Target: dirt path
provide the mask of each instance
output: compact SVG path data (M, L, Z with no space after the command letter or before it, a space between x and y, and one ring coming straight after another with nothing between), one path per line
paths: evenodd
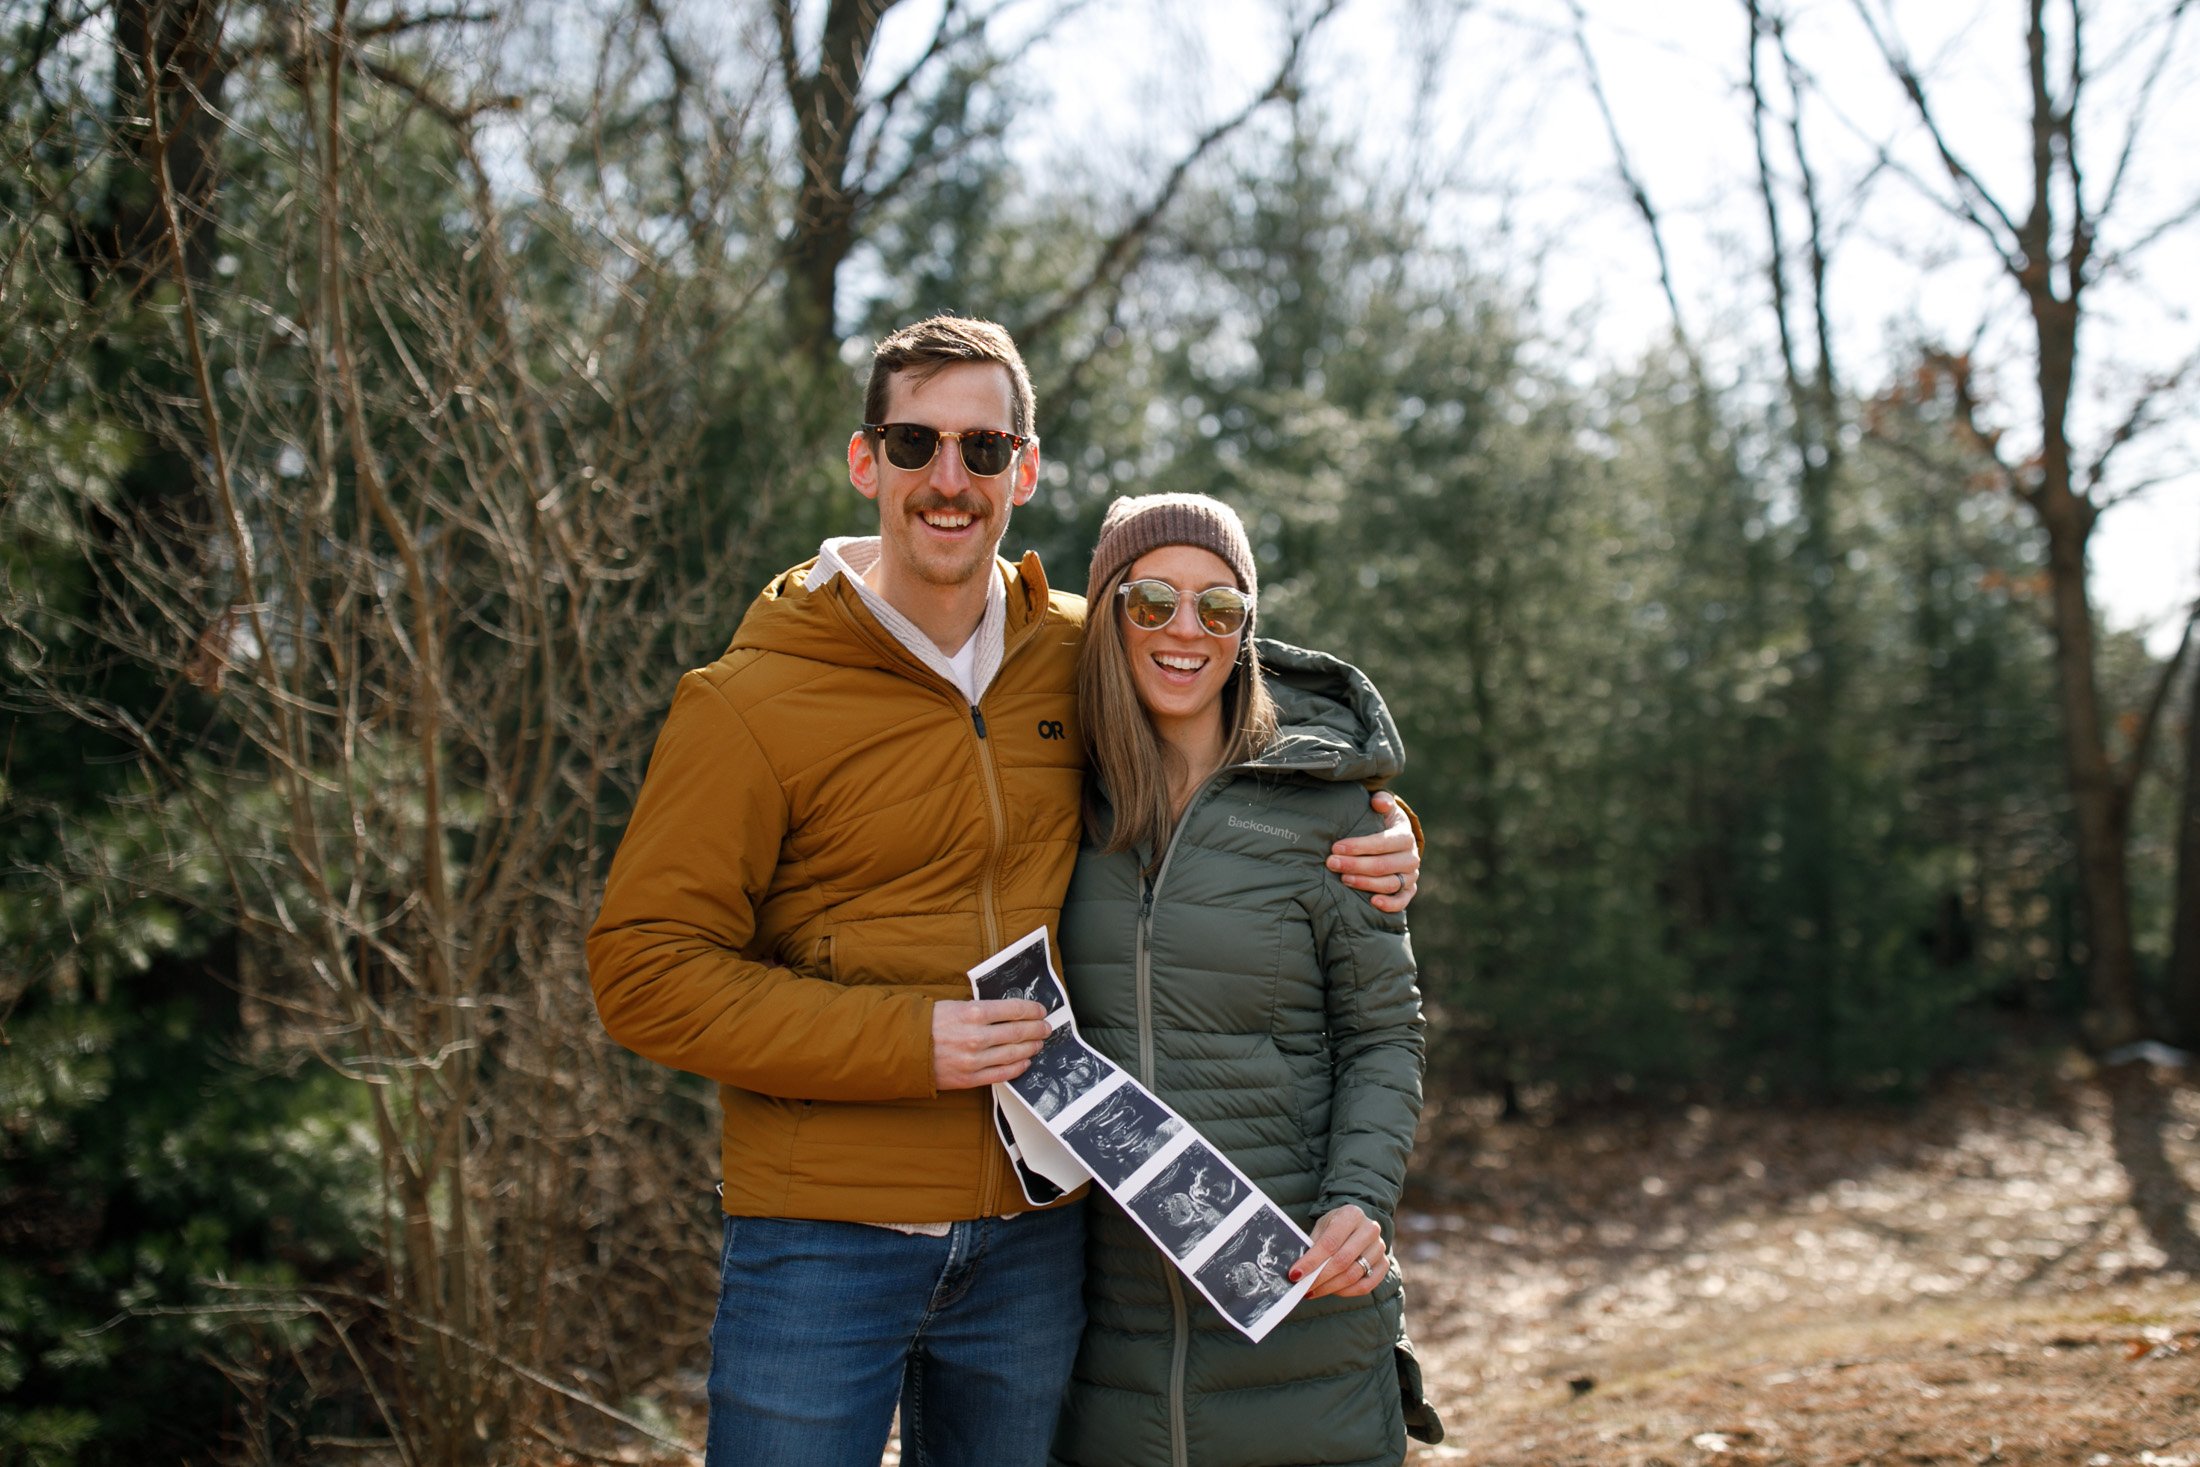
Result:
M1920 1105L1872 1112L1687 1111L1545 1127L1497 1124L1485 1105L1442 1106L1429 1119L1399 1227L1414 1335L1450 1435L1444 1445L1414 1449L1411 1467L1471 1463L1486 1467L2200 1467L2200 1074L2129 1067L2103 1075L2068 1061L1951 1082ZM703 1434L699 1377L666 1404L693 1439Z
M1400 1226L1416 1340L1451 1433L1443 1446L1418 1448L1410 1462L1549 1467L1559 1464L2125 1464L2200 1467L2200 1091L2190 1075L2132 1066L2098 1077L2069 1062L2062 1071L1962 1080L1918 1107L1878 1113L1693 1112L1550 1128L1498 1125L1474 1106L1434 1116Z

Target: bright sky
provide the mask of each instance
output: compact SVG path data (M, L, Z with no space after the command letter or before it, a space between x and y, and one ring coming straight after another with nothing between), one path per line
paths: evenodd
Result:
M1586 370L1639 355L1669 327L1647 234L1618 181L1608 134L1591 98L1565 0L1347 0L1311 53L1307 98L1464 238L1488 240L1496 274L1532 287L1551 330L1580 346ZM1958 345L1980 338L1975 359L2020 361L2022 314L1975 237L1922 200L1920 182L1943 178L1849 0L1789 0L1793 47L1808 77L1803 123L1836 243L1830 283L1838 365L1853 388L1880 380L1900 343L1925 333ZM1747 22L1742 0L1581 0L1591 50L1631 160L1662 216L1687 328L1718 366L1732 373L1771 339L1761 264L1765 226L1756 186L1745 77ZM1031 53L1025 79L1047 106L1024 140L1028 163L1141 192L1192 135L1238 109L1275 71L1283 34L1279 0L1093 0ZM2179 610L2200 588L2200 382L2188 381L2157 434L2126 449L2110 482L2163 481L2105 516L2095 536L2094 596L2113 626L2147 626L2159 651L2174 646ZM1893 0L1893 28L1926 78L1949 138L2012 213L2020 213L2029 157L2020 0ZM2080 355L2091 369L2074 417L2081 445L2103 441L2150 377L2166 375L2200 349L2200 226L2173 230L2098 289ZM2200 20L2177 34L2104 242L2126 243L2200 198ZM2095 198L2114 166L2140 85L2164 47L2135 29L2162 6L2154 0L2098 0L2086 39L2100 112L2079 142ZM891 11L880 45L881 76L929 26L934 4ZM2016 438L2026 383L2014 368L1998 380ZM1889 0L1863 0L1885 24ZM1884 147L1900 168L1874 165Z

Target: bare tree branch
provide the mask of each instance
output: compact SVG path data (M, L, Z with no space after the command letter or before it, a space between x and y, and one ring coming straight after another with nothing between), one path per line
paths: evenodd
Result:
M1268 104L1289 96L1306 46L1319 28L1337 12L1344 0L1323 0L1315 14L1291 33L1284 56L1268 86L1234 114L1205 131L1175 163L1144 207L1105 243L1087 275L1032 318L1018 326L1014 333L1020 341L1034 341L1051 333L1107 283L1125 272L1197 163Z
M1789 134L1805 209L1806 236L1814 330L1817 345L1815 386L1822 417L1820 427L1828 453L1835 451L1837 440L1833 425L1838 389L1831 345L1832 336L1828 308L1829 259L1816 175L1805 144L1802 117L1803 83L1801 73L1786 35L1784 21L1774 17L1772 37L1781 60L1790 95Z
M2001 431L1984 426L1982 402L1975 388L1971 355L1928 347L1922 354L1925 364L1947 380L1953 397L1957 423L1967 443L1986 455L1995 465L2012 491L2024 496L2027 491L2015 467L2004 458L2000 449Z
M210 477L218 495L235 570L256 645L259 670L270 688L282 684L273 659L273 632L262 616L255 548L241 509L205 346L206 335L189 269L186 234L167 160L169 135L161 106L148 107L147 124L152 136L157 201L164 224L173 280L177 287L185 342L189 353ZM157 69L150 45L142 59L148 76Z
M2195 626L2200 624L2200 600L2196 600L2188 609L2177 647L2158 671L2153 689L2133 735L2131 745L2116 772L2115 789L2120 817L2127 818L2145 774L2151 745L2174 684L2194 639Z
M486 97L462 104L454 103L438 95L430 84L394 65L354 53L350 63L362 73L400 92L454 131L467 131L481 115L492 112L517 110L521 99L508 95Z
M347 30L347 44L353 46L428 29L493 24L498 18L494 12L455 8L414 13L400 12L367 26ZM302 25L298 27L271 27L257 39L223 49L223 65L233 68L248 61L268 59L290 66L298 63L298 31L307 31L306 47L326 46L329 33Z
M963 17L960 0L945 0L929 43L900 75L879 93L869 109L876 120L858 176L866 178L874 174L888 130L887 123L907 96L920 76L939 58L975 36L983 36L991 17L988 13Z
M1852 4L1880 53L1919 116L1940 159L1958 189L1951 209L1987 236L2011 274L2021 273L2021 261L2017 252L2022 235L2020 227L1949 145L1930 104L1922 82L1907 54L1895 44L1870 11L1866 0L1852 0Z
M2100 487L2111 458L2117 451L2161 421L2155 410L2161 398L2178 390L2187 376L2200 367L2200 347L2173 368L2149 380L2133 399L2125 415L2084 469L2084 490L2090 498ZM2104 510L2113 501L2103 501Z
M2177 32L2191 6L2191 0L2179 0L2161 23L2164 33L2138 90L2129 123L2106 189L2096 213L2103 221L2111 216L2119 199L2148 116L2158 84L2175 52Z
M1587 17L1579 0L1566 0L1572 19L1572 37L1593 99L1604 124L1619 176L1650 236L1657 261L1661 289L1667 301L1675 335L1690 363L1698 360L1677 296L1660 218L1638 173L1634 168L1606 94L1587 34Z
M2141 498L2162 485L2184 479L2185 472L2150 475L2128 483L2115 493L2104 497L2098 503L2099 513L2105 514L2123 504Z
M867 212L886 205L912 185L968 151L989 134L973 129L962 132L944 149L911 150L894 173L874 183L864 184L859 193L859 207ZM1048 23L1031 34L1012 52L987 65L988 73L1012 72L1023 58L1048 38L1055 27L1088 4L1090 0L1067 0L1049 15ZM867 161L864 177L869 178L872 162ZM882 133L874 134L872 154Z
M1760 49L1771 27L1757 0L1742 0L1750 28L1747 74L1751 108L1752 134L1759 186L1768 235L1768 276L1785 382L1791 404L1800 413L1805 392L1791 317L1786 256L1778 188L1770 156L1767 129L1769 107L1759 63Z
M498 16L493 11L453 8L410 13L400 12L372 24L351 28L350 33L354 43L375 40L412 31L445 26L484 25L494 23Z
M2200 218L2200 196L2196 196L2192 201L2144 230L2127 242L2097 257L2096 276L2118 269L2168 235L2188 226Z
M664 98L667 140L666 157L672 174L683 225L699 255L707 257L713 248L715 232L700 205L700 192L688 167L685 139L693 95L699 88L697 72L675 41L659 0L636 0L640 15L656 39L658 55L665 64L671 81Z

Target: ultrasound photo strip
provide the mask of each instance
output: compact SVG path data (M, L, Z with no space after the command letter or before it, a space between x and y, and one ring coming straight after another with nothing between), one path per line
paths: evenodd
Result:
M982 998L1030 998L1047 1006L1054 1031L1022 1076L993 1087L998 1122L1021 1141L1010 1148L1028 1197L1035 1191L1023 1168L1059 1178L1060 1168L1047 1166L1045 1140L1058 1142L1068 1160L1098 1181L1222 1316L1255 1343L1264 1338L1310 1289L1319 1272L1292 1285L1286 1271L1311 1242L1295 1223L1172 1108L1081 1039L1054 971L1043 927L970 971L973 990Z
M1107 1063L1085 1047L1077 1037L1067 997L1054 973L1046 930L1040 927L967 972L974 995L980 999L1024 999L1044 1006L1053 1033L1031 1066L1014 1084L1024 1087L1020 1093L1007 1082L993 1084L994 1121L1011 1164L1011 1172L1027 1202L1044 1207L1090 1179L1089 1171L1044 1124L1040 1115L1059 1110L1100 1078L1096 1067Z
M1289 1313L1315 1281L1315 1273L1292 1285L1285 1271L1311 1244L1307 1235L1189 1123L1118 1066L1108 1063L1109 1079L1045 1122L1187 1279L1232 1325L1257 1344Z
M973 988L980 1000L1018 999L1038 1002L1048 1010L1047 1020L1055 1030L1074 1023L1067 998L1054 973L1046 930L1041 927L968 971Z
M1066 1036L1074 1042L1074 1022L1063 990L1053 972L1045 930L1040 928L968 971L973 993L979 999L1017 999L1038 1002L1046 1011L1052 1034L1038 1061L1026 1073L1031 1089L1018 1098L1002 1082L993 1085L994 1121L1022 1196L1034 1206L1044 1206L1091 1179L1088 1171L1037 1118L1037 1111L1050 1107L1058 1110L1076 1091L1061 1088L1091 1083L1059 1042ZM1049 1080L1055 1089L1050 1097L1040 1086Z

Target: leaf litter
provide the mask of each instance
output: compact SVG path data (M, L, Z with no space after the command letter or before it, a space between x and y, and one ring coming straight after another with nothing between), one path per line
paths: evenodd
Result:
M1409 1465L1471 1462L1483 1467L1771 1467L1775 1464L2005 1464L2200 1467L2200 1090L2188 1073L2132 1065L2110 1073L2067 1059L1948 1080L1915 1106L1832 1110L1703 1107L1547 1124L1499 1122L1486 1102L1448 1102L1431 1109L1397 1233L1415 1342L1449 1433L1443 1445L1414 1447Z

